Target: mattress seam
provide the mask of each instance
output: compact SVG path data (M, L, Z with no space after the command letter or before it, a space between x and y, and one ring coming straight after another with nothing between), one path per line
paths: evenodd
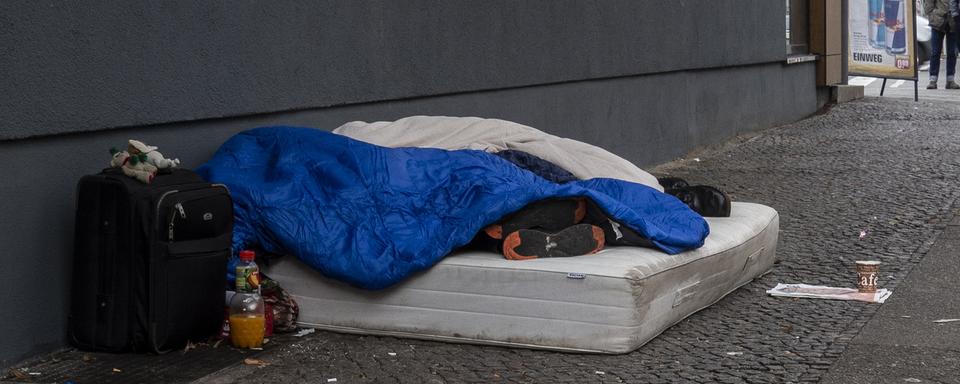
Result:
M472 311L451 309L444 309L419 306L412 306L376 303L377 306L405 308L421 309L426 310L440 312L456 312L474 315L479 314L486 315L507 317L540 320L546 320L586 324L597 325L608 327L625 328L638 328L643 325L618 325L606 323L601 323L586 321L542 317L515 315L509 314L494 314L487 312ZM332 299L323 299L311 298L317 301L322 300L339 302L354 303L349 301ZM305 298L298 295L292 295L296 298ZM363 305L370 305L369 302ZM308 297L306 299L312 299Z
M496 295L492 294L474 293L459 291L447 291L434 289L416 288L404 288L404 290L413 291L420 291L444 293L450 293L460 295L481 296L495 298L502 298L515 299L529 301L534 301L554 303L558 303L573 304L596 307L603 308L612 308L619 309L632 310L636 307L613 306L611 305L596 304L573 301L561 301L537 298L531 298L515 296Z

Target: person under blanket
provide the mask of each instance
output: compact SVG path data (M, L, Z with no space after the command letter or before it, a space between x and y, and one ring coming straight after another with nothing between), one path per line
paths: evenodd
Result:
M525 260L547 257L564 257L594 254L603 249L605 245L655 247L650 241L626 226L610 218L590 199L581 197L542 200L535 202L512 214L495 224L488 226L476 236L472 245L502 254L508 260ZM727 194L712 186L691 186L683 179L674 177L658 178L665 192L676 197L701 215L711 217L730 217L731 202Z
M600 177L557 184L522 169L497 156L478 150L446 150L433 148L383 147L309 127L272 126L248 130L230 137L197 172L206 180L229 186L234 207L233 249L242 249L257 246L270 252L293 255L326 277L367 289L384 289L438 263L453 250L465 245L487 226L539 200L588 197L612 217L643 235L662 252L676 254L702 247L711 228L703 217L675 198L649 186L623 180Z

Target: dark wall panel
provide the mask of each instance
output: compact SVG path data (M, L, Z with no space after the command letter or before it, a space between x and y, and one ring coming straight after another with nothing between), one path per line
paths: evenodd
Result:
M0 140L52 134L304 109L376 101L683 70L773 62L784 59L784 2L767 0L708 1L704 0L645 1L631 0L528 0L444 1L410 0L160 1L48 2L12 0L0 2L0 110L6 121L0 125Z

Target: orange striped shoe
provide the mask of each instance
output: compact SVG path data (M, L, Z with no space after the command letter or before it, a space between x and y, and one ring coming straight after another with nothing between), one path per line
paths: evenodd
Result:
M503 242L503 253L506 258L512 260L524 260L547 257L564 257L584 255L596 253L603 249L605 242L604 231L599 227L588 224L577 224L555 233L550 233L534 229L523 229L515 231L507 235Z

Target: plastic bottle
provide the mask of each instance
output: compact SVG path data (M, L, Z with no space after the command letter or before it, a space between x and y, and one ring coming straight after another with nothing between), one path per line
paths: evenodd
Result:
M265 305L259 291L259 270L254 260L254 252L246 250L240 252L240 261L236 269L236 293L231 300L229 321L230 325L230 336L232 344L239 348L258 348L262 346L265 332Z

